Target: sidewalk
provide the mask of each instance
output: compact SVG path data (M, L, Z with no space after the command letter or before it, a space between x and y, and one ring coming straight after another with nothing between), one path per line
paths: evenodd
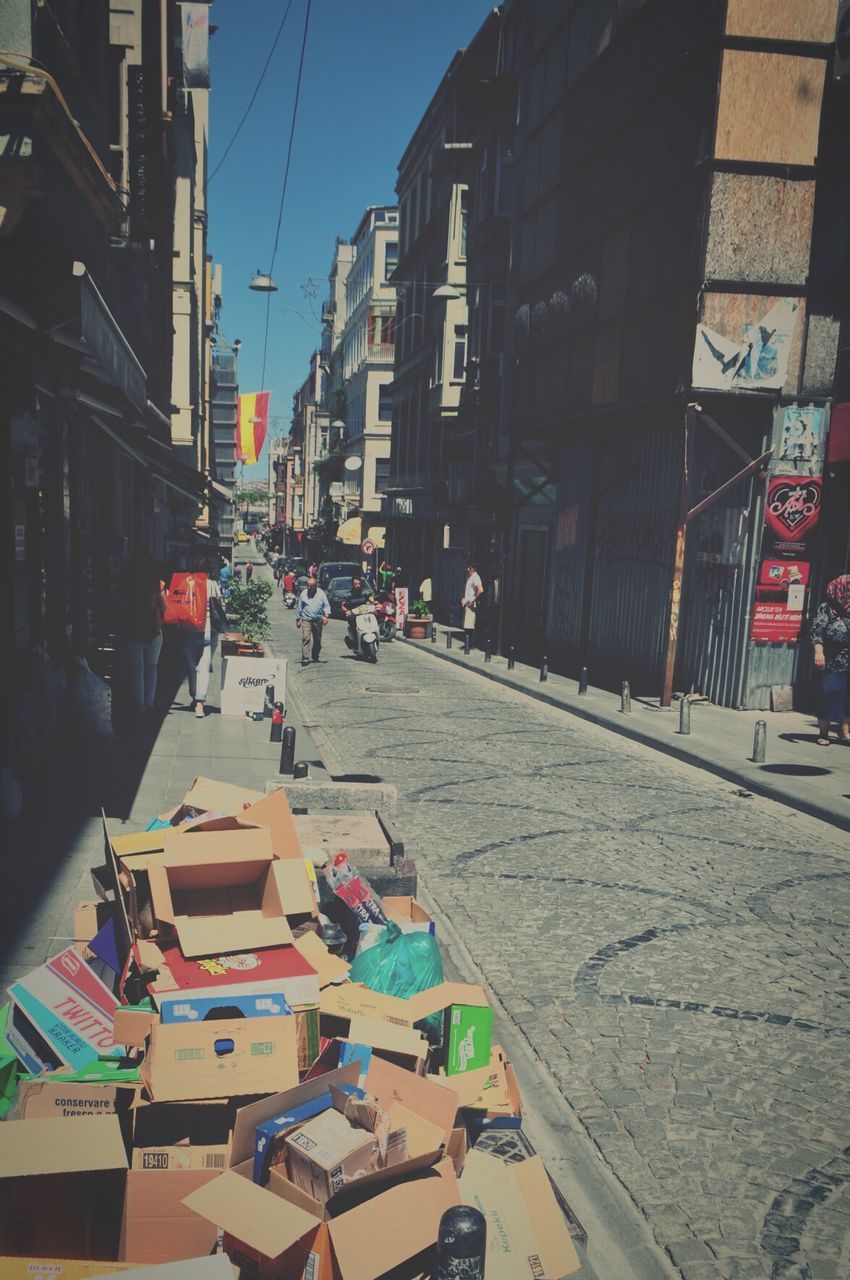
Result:
M537 669L519 663L509 672L506 659L495 657L487 664L480 649L466 656L456 634L451 650L446 647L447 628L438 626L437 641L404 641L442 660L448 662L713 773L749 791L756 792L850 831L850 749L834 741L828 749L816 746L817 726L813 717L795 712L736 711L702 702L691 702L691 735L679 734L679 703L670 711L660 711L657 701L632 698L631 714L620 711L620 696L593 687L579 696L575 679L552 674L542 683ZM754 727L760 719L767 723L766 759L762 765L752 762Z

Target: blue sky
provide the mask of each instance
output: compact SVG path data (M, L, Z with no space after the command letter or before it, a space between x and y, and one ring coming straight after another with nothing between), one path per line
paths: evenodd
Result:
M272 435L287 433L292 395L307 375L309 355L320 339L318 321L337 235L351 237L366 205L393 202L397 162L457 48L467 45L493 4L480 0L396 0L396 4L378 4L371 0L313 0L294 148L275 272L279 292L272 295L266 387L271 393ZM228 342L240 337L239 378L241 391L260 390L266 296L249 292L247 283L258 267L266 271L272 251L307 0L295 0L251 115L209 189L209 250L223 266L222 330ZM218 29L211 42L212 82L209 150L210 172L215 168L248 102L284 11L286 0L215 0L210 17ZM245 474L266 475L265 449L258 465Z

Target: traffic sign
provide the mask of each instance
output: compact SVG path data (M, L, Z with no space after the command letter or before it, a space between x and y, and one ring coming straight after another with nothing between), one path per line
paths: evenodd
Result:
M372 540L367 538L361 544L361 553L365 556L369 556L373 555L376 549L376 545Z

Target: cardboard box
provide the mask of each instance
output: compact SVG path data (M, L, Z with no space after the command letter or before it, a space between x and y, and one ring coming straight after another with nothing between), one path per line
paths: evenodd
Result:
M95 1260L117 1258L127 1157L119 1120L116 1116L8 1121L0 1125L0 1253L37 1257L51 1256Z
M522 1098L514 1068L499 1045L493 1045L489 1065L464 1074L447 1077L444 1072L431 1078L454 1090L459 1098L464 1120L471 1131L476 1136L486 1129L520 1129L522 1125Z
M297 1105L291 1106L281 1113L258 1124L256 1130L252 1180L263 1186L267 1180L269 1170L272 1166L283 1162L285 1158L284 1140L290 1131L333 1107L334 1101L330 1088L324 1093L320 1094ZM362 1089L350 1084L336 1086L342 1092L347 1095L365 1096Z
M298 1083L297 1032L295 1017L277 1017L221 1020L152 1025L141 1076L155 1101L178 1101L265 1093Z
M381 1162L377 1139L374 1132L350 1122L335 1105L303 1124L285 1138L287 1176L292 1183L320 1203L324 1203L351 1182L379 1168L400 1164L407 1157L406 1136L403 1131L397 1130L389 1135L386 1162Z
M426 932L434 937L436 931L434 922L426 911L418 903L412 896L383 896L381 900L385 915L399 925L403 932Z
M113 1018L115 998L111 990L99 980L72 945L12 985L9 992L12 1007L5 1037L11 1049L32 1074L63 1067L82 1068L99 1056L121 1057L124 1049L114 1044Z
M157 1006L164 1022L178 1021L177 1006L189 1010L179 1018L199 1021L203 1010L210 1011L209 1000L214 1008L234 1007L244 995L278 997L291 1008L319 1006L319 978L313 966L298 946L288 946L246 950L235 954L219 954L198 958L186 958L178 946L159 948L150 943L139 943L134 950L138 964L146 971L155 970L156 976L147 981L147 989ZM193 1008L199 1017L192 1017Z
M92 1280L96 1277L104 1278L135 1269L131 1264L123 1264L112 1261L82 1261L67 1259L0 1256L0 1280Z
M285 885L281 863L273 858L269 831L258 828L243 830L199 833L174 831L166 833L163 857L148 873L155 916L159 924L173 927L185 957L206 956L283 945L293 942L284 907Z
M337 1034L346 1035L350 1021L354 1016L402 1027L411 1028L418 1017L412 1002L402 998L377 993L362 985L348 982L322 989L319 1003L323 1027L326 1022L339 1024L341 1030L329 1028L326 1034L330 1036Z
M111 917L110 905L100 900L86 900L78 903L74 915L74 933L75 947L84 960L93 959L93 954L88 945L95 936Z
M123 1115L137 1107L142 1088L141 1081L128 1084L89 1084L63 1079L62 1073L50 1073L44 1076L23 1078L18 1084L17 1111L19 1118L27 1120L92 1116Z
M198 776L183 798L183 803L200 811L213 811L221 813L241 814L243 810L264 799L264 792L241 787L236 785Z
M402 1177L403 1165L377 1175L377 1180L359 1189L362 1199L332 1218L329 1208L311 1200L273 1169L268 1190L257 1186L239 1169L232 1170L188 1198L190 1206L224 1228L224 1247L233 1262L242 1269L243 1276L274 1280L370 1280L397 1273L435 1244L443 1212L460 1203L458 1184L449 1160L431 1168L418 1169Z
M303 862L304 855L294 822L286 791L281 787L251 804L240 816L241 820L270 830L274 855L279 859Z
M487 1220L486 1280L532 1280L543 1275L559 1278L575 1274L581 1265L540 1156L516 1163L506 1164L493 1157L473 1149L467 1156L459 1183L462 1202L477 1207Z
M489 1065L491 1050L493 1014L482 988L474 985L447 982L413 996L409 1002L414 1010L414 1021L417 1022L433 1013L442 1011L444 1015L444 1045L446 1074L450 1076L472 1071Z
M181 1203L185 1197L223 1172L228 1165L230 1133L235 1110L227 1103L182 1104L173 1103L146 1106L136 1111L129 1172L127 1178L119 1255L122 1260L137 1262L166 1262L203 1256L215 1249L216 1229Z
M330 952L322 939L316 933L306 932L294 939L293 945L317 973L320 988L346 979L351 967L348 962Z
M349 1024L348 1041L371 1048L373 1053L412 1072L424 1074L429 1052L428 1040L417 1030L363 1017L352 1017Z

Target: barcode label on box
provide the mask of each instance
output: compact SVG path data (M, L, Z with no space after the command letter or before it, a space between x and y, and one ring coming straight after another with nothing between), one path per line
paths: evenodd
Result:
M225 1169L225 1157L224 1153L206 1153L203 1158L203 1167L206 1169Z
M306 1260L303 1276L303 1280L318 1280L319 1272L319 1255L314 1252L310 1252Z
M167 1154L163 1152L143 1152L142 1165L143 1170L168 1169L169 1165L169 1159Z
M251 1056L271 1056L274 1052L272 1042L253 1042L251 1045Z
M198 1047L194 1048L177 1049L175 1052L175 1058L177 1061L198 1060L204 1058L204 1052L203 1048Z

